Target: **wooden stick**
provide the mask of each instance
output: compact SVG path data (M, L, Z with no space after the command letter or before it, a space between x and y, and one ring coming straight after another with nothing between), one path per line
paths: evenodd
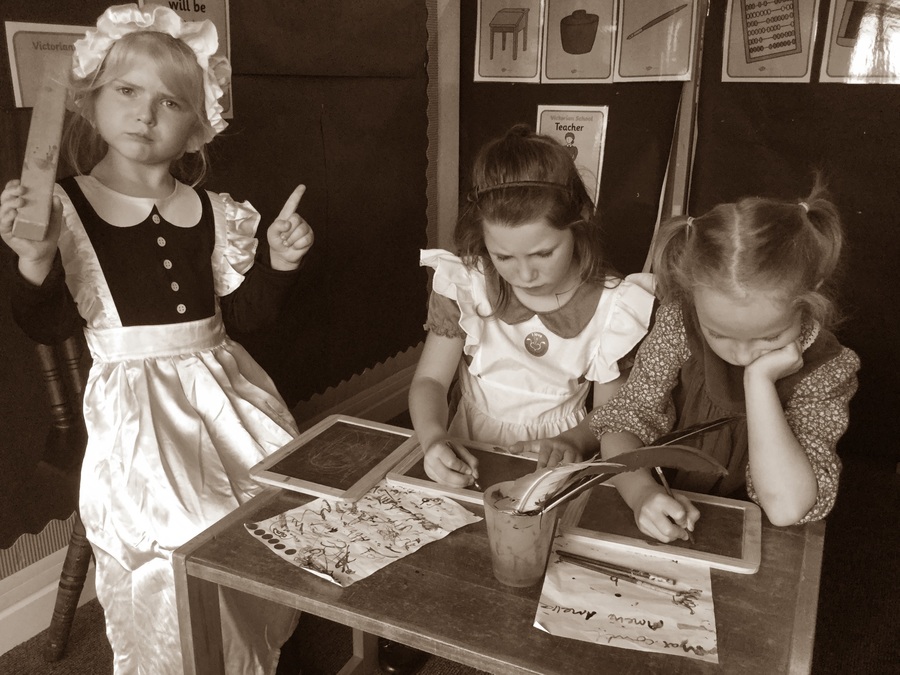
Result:
M25 205L19 210L13 226L13 234L18 237L39 241L45 238L49 225L64 119L66 94L65 69L70 63L69 58L57 57L45 62L44 74L32 114L20 183L25 187L24 197Z

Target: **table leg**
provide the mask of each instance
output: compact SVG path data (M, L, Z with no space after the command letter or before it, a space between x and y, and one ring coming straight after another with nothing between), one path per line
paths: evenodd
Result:
M225 672L224 667L222 635L218 588L217 584L196 578L189 577L185 574L179 575L176 570L177 601L183 660L185 675L219 675Z
M377 672L378 667L378 636L366 633L358 629L353 629L353 655L337 674L340 675L365 675Z

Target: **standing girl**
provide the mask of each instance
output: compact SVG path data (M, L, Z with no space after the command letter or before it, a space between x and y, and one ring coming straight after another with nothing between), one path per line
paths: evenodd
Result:
M249 204L188 186L174 175L199 182L205 167L205 145L226 126L218 100L231 72L225 62L214 57L218 42L211 22L183 22L173 10L156 6L121 5L109 8L85 37L75 43L70 91L76 117L67 132L78 176L61 180L55 192L51 228L45 240L37 242L17 237L11 232L16 213L29 197L17 180L8 183L0 199L0 235L18 256L18 280L13 292L14 317L28 334L42 343L63 339L83 325L93 361L85 391L84 412L89 438L83 464L79 510L95 555L97 595L103 607L116 673L182 673L182 662L171 557L173 550L250 498L258 490L247 469L297 435L296 425L270 378L241 346L227 338L225 325L244 331L272 323L296 277L294 271L314 240L310 228L295 211L305 188L297 188L267 232L269 259L255 259L258 213ZM225 662L233 673L274 672L280 648L296 623L296 612L222 596Z
M623 280L613 275L603 259L594 207L570 155L562 145L521 125L485 146L475 161L470 204L457 224L455 235L461 258L442 250L423 250L420 262L434 269L424 350L410 388L409 406L412 422L425 453L425 468L430 478L449 485L466 486L478 475L476 458L462 449L459 458L445 442L449 435L526 450L522 442L564 434L585 418L587 394L593 385L595 406L607 400L622 380L619 364L646 334L654 300L647 275L633 275ZM456 375L459 381L458 404L448 430L448 392Z
M830 289L841 252L842 230L838 212L818 181L805 201L782 201L755 197L717 206L701 217L675 219L660 229L654 256L661 305L652 331L638 351L629 379L614 398L591 415L589 424L601 443L604 458L651 442L663 433L727 415L737 415L740 422L701 437L698 446L730 470L725 478L696 473L676 473L672 485L691 491L728 495L743 490L760 505L773 525L787 525L824 518L834 504L841 465L835 447L848 425L848 404L857 388L858 357L828 331L834 312ZM646 471L618 475L614 481L642 531L663 541L687 536L679 522L691 530L700 513L687 501L672 501Z

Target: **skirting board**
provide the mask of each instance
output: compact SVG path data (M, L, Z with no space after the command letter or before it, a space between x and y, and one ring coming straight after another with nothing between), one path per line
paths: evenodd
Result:
M4 654L19 645L37 635L49 627L55 605L59 581L67 551L63 548L6 578L0 581L0 654ZM84 588L79 599L79 606L96 597L94 582L94 567L92 562L89 569Z

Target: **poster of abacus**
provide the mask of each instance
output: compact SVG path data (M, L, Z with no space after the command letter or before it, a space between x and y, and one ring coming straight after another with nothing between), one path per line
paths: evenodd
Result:
M724 35L722 77L723 81L792 81L809 82L811 77L811 60L816 31L819 0L729 0L726 16L726 30Z

